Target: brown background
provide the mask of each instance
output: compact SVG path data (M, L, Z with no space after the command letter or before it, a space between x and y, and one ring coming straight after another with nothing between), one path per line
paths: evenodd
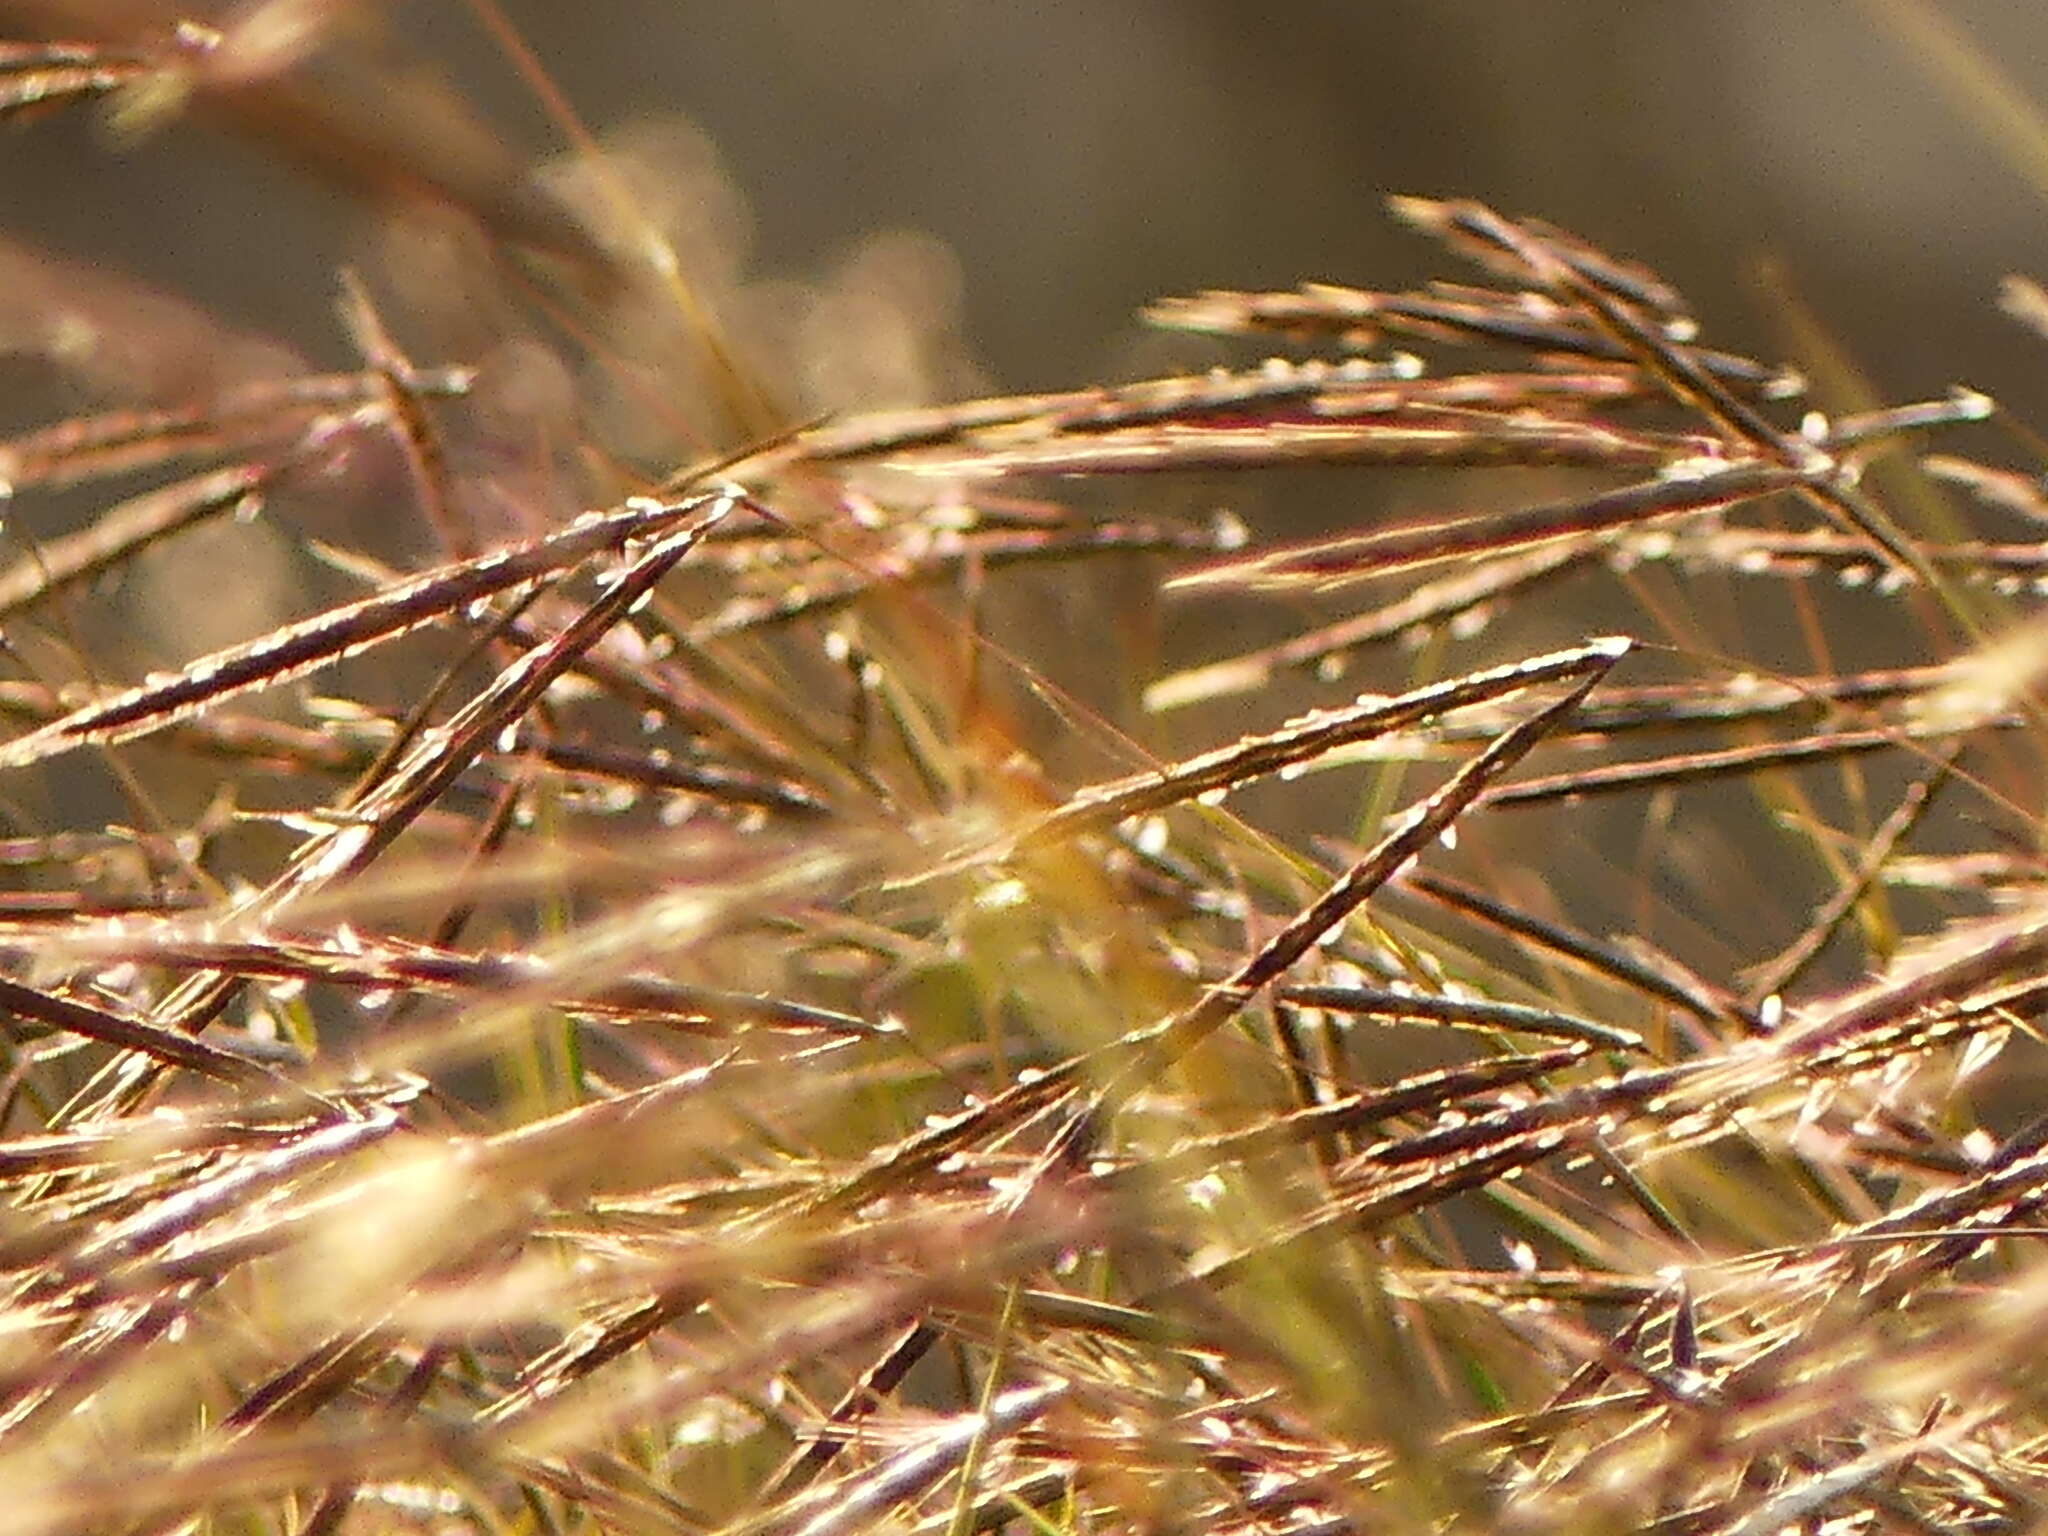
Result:
M1776 313L1757 285L1768 259L1887 393L1920 392L1962 377L2024 405L2040 400L2041 361L1992 312L1992 289L2003 272L2048 269L2048 145L2035 141L2031 170L1944 81L1940 69L1890 21L1906 0L1307 0L1280 8L1198 0L1015 5L952 1L508 0L505 10L593 129L679 112L705 130L752 212L752 266L811 276L877 229L916 228L950 245L962 270L971 353L1004 385L1054 385L1114 367L1132 310L1150 295L1210 285L1415 279L1429 259L1381 215L1389 191L1471 195L1549 217L1655 264L1691 295L1717 335L1769 349ZM242 144L176 125L107 164L105 135L83 118L45 121L0 140L0 229L170 282L245 324L338 359L346 353L328 318L329 272L355 250L358 211ZM417 0L379 13L393 65L440 69L514 145L538 158L562 148L552 127L458 0ZM1934 7L2037 103L2048 102L2048 9L2035 0L1958 0ZM47 23L46 6L0 7Z

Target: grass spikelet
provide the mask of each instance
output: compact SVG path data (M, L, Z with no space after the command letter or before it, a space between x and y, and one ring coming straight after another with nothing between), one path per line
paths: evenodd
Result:
M393 93L350 5L264 6L157 30L142 7L66 6L66 38L0 45L0 116L98 104L127 129L225 125L332 190L432 207L448 226L338 284L353 366L319 367L108 271L0 245L0 327L81 406L8 429L0 791L0 1533L697 1532L705 1536L1022 1533L2011 1531L2041 1523L2044 1428L2031 1345L2042 1321L2048 1131L2030 1103L2048 991L2037 440L1970 389L1820 414L1795 368L1724 346L1663 276L1574 232L1458 199L1397 199L1393 212L1472 270L1163 298L1148 315L1217 352L1132 381L954 400L939 386L810 419L802 342L760 335L661 220L643 165L586 132L492 3L472 7L601 192L560 202L424 63ZM894 357L863 301L818 308L847 356ZM1228 515L1205 498L1254 479L1274 498ZM1938 528L1900 484L1963 492ZM2016 281L2004 302L2034 345L2040 294ZM94 344L37 329L62 300ZM210 539L222 574L177 564ZM1345 521L1308 520L1337 483Z

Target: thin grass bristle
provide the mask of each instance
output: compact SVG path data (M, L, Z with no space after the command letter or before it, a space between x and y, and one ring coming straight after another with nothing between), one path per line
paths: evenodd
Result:
M130 129L188 109L366 203L430 209L481 302L427 319L401 271L338 280L351 363L319 370L112 275L0 248L25 303L73 284L110 350L42 360L95 404L2 440L0 759L0 1534L455 1531L803 1536L1133 1533L2018 1532L2048 1516L2048 1427L2031 1346L2048 1313L2048 1129L2026 1104L2048 1003L2048 862L2039 851L2048 640L2042 465L1989 462L1990 399L1964 388L1826 418L1794 368L1721 346L1659 273L1553 225L1463 200L1395 199L1393 214L1475 269L1441 281L1162 298L1153 323L1222 340L1214 370L802 420L593 143L589 202L542 191L451 91L374 91L376 59L329 6L163 29L81 5L78 38L0 44L0 118L109 109ZM1171 510L1250 477L1352 486L1344 529ZM507 365L590 394L507 429ZM490 4L474 11L574 140L585 136ZM2002 304L2039 341L2048 302L2016 278ZM1891 470L1969 503L1937 527ZM478 356L438 358L419 337L475 337Z

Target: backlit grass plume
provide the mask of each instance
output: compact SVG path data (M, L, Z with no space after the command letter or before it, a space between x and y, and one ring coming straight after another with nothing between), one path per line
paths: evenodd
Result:
M2048 1130L2026 1112L2048 975L2041 807L2047 563L2039 466L2001 453L1994 402L1965 389L1853 416L1808 411L1794 370L1719 348L1657 275L1548 224L1457 200L1393 204L1455 264L1453 281L1164 298L1150 320L1215 338L1215 367L1170 378L810 418L787 361L642 227L632 182L592 149L584 197L539 190L450 96L367 97L340 42L309 77L280 39L186 26L79 35L0 48L0 110L201 114L362 198L409 198L415 251L468 252L479 298L415 314L402 270L338 283L356 366L321 372L115 276L13 251L21 282L118 321L92 354L95 407L0 440L7 513L0 871L0 1532L1113 1533L2008 1531L2042 1518ZM1318 537L1155 511L1158 476L1199 488L1311 467L1352 487L1354 525ZM110 669L135 590L263 618L154 672ZM507 427L506 387L562 382L553 437ZM149 364L210 334L209 366L173 376ZM416 338L466 334L477 355L415 355ZM1389 512L1388 476L1438 510ZM213 568L160 563L203 534Z

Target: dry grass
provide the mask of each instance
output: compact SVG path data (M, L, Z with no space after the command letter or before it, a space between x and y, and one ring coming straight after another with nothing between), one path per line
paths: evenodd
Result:
M298 370L221 332L219 377L157 387L197 322L175 302L40 258L17 270L112 317L102 408L0 441L9 498L6 793L17 809L2 843L0 1532L845 1532L2000 1531L2034 1527L2048 1495L2037 1360L2048 1129L2022 1112L2048 970L2041 818L2041 480L1952 451L1964 431L1998 454L1994 403L1972 392L1858 416L1801 416L1797 374L1703 344L1681 298L1652 274L1548 225L1461 202L1397 201L1396 213L1478 267L1483 285L1208 294L1155 305L1157 324L1289 346L1294 358L1111 387L776 424L781 387L676 272L640 272L630 197L591 224L533 188L452 100L368 113L332 38L315 88L286 38L149 31L0 52L0 109L191 106L360 194L433 203L495 292L500 331L663 421L663 374L613 323L663 305L728 450L642 463L595 409L540 459L591 510L568 520L511 495L482 358L413 362L364 282L343 289L358 371ZM124 687L87 662L118 582L207 524L271 531L300 557L306 615ZM1138 475L1234 475L1307 466L1436 474L1464 513L1291 542L1216 523L1084 512ZM1164 612L1206 612L1197 657L1136 673ZM336 537L322 498L340 484L377 509ZM1881 456L1908 489L1896 506L1864 483ZM73 531L37 536L41 508L84 507ZM1977 498L1944 524L1937 482Z

